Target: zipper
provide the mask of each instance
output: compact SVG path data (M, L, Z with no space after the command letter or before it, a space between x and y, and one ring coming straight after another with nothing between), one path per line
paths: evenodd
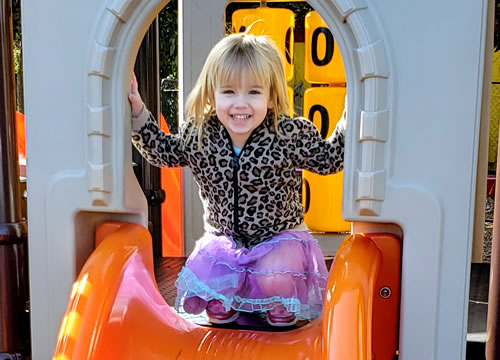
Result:
M233 206L233 229L236 234L240 233L239 232L239 225L238 212L239 208L238 203L238 174L239 162L239 158L236 154L233 148L232 170L233 168L233 191L234 195Z
M233 186L233 191L234 195L233 200L233 232L237 235L239 235L239 220L238 213L239 207L238 200L239 194L238 177L239 163L239 159L243 152L247 144L251 142L251 140L255 133L260 127L264 125L265 119L259 126L254 129L248 138L240 152L240 156L237 156L234 150L232 140L226 128L222 127L227 138L229 142L229 144L232 154Z

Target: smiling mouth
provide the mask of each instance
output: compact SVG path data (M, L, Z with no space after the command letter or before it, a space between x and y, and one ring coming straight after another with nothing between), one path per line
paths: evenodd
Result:
M233 120L239 121L243 121L248 119L252 116L250 115L232 115Z

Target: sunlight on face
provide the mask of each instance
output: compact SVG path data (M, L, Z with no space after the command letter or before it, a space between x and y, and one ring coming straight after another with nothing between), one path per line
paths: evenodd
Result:
M215 109L219 120L229 133L234 146L242 148L252 132L256 128L262 123L266 116L268 111L272 106L270 98L270 86L263 83L250 73L244 72L239 76L235 76L230 79L225 80L215 88Z

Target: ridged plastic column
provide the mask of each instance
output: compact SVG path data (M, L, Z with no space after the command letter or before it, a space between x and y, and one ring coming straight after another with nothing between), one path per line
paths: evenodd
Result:
M388 99L391 95L389 91L390 73L390 65L384 39L378 29L365 0L332 0L332 6L325 2L314 2L315 8L328 23L330 19L338 19L350 47L354 50L351 54L345 51L346 60L355 66L349 73L351 77L348 108L351 114L349 118L351 131L355 136L348 139L356 142L357 150L348 157L344 165L346 169L355 169L351 176L350 172L344 172L344 194L352 194L354 202L347 205L344 210L347 216L363 217L368 221L383 214L383 204L386 199L387 176L389 163L387 157L391 117ZM335 23L330 23L331 28L335 28Z

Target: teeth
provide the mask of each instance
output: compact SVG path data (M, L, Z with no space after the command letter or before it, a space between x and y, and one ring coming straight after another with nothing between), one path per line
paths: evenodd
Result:
M250 115L233 115L233 118L236 120L244 120L250 117Z

